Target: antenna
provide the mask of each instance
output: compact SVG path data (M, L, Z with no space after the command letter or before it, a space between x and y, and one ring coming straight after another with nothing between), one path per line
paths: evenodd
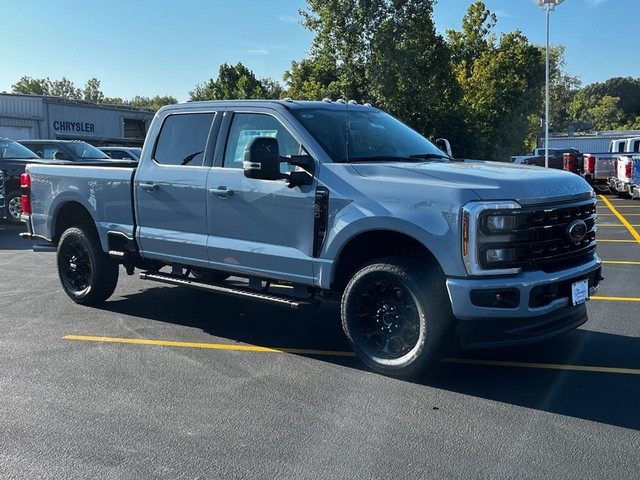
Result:
M346 123L345 127L346 131L346 163L350 163L349 155L350 145L349 139L350 137L349 115L349 108L350 102L346 102L345 104L346 108Z

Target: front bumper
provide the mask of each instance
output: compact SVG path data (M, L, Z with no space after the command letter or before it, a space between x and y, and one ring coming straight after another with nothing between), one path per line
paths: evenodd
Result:
M482 278L447 278L447 287L454 316L458 319L457 330L462 348L480 348L499 347L533 343L547 339L575 328L587 321L586 304L571 305L571 285L576 281L588 279L589 295L594 294L601 279L601 261L594 252L586 264L552 273L537 271L522 272L517 275L506 277ZM492 306L481 306L496 295L504 296L509 301L499 302Z

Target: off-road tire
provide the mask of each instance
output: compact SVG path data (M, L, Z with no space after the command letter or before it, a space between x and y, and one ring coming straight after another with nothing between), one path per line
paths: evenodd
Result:
M375 371L391 376L412 377L424 375L437 366L451 342L455 328L455 324L445 285L444 274L436 262L402 257L389 257L370 262L357 271L348 283L341 300L341 316L344 331L353 349L364 362Z
M57 266L59 278L65 292L75 303L87 305L95 305L101 303L111 296L117 286L119 265L103 252L96 231L92 225L83 225L67 229L62 235L58 244L57 257Z

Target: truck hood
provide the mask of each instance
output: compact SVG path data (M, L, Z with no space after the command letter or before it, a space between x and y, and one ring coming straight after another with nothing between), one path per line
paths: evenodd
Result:
M448 184L451 188L462 189L472 189L482 200L494 200L513 199L524 205L544 202L552 198L557 199L588 196L592 194L592 188L580 176L560 170L498 162L467 161L463 162L384 163L366 163L352 164L357 173L363 177L391 183L425 183Z

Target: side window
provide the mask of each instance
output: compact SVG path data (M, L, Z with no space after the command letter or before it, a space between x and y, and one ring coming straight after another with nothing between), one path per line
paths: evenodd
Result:
M165 120L160 132L154 153L154 159L157 163L168 165L199 166L203 164L204 155L211 126L215 113L198 113L196 114L177 114L168 116Z
M255 137L273 137L277 139L281 156L296 155L302 154L303 150L300 144L282 124L275 118L269 115L263 114L253 114L241 113L234 115L227 142L223 166L227 168L242 168L244 147ZM285 170L289 170L285 163L281 166Z
M68 157L60 147L53 145L46 144L44 145L40 145L43 151L37 151L38 155L42 155L43 158L48 159L54 159L65 160L69 159Z

